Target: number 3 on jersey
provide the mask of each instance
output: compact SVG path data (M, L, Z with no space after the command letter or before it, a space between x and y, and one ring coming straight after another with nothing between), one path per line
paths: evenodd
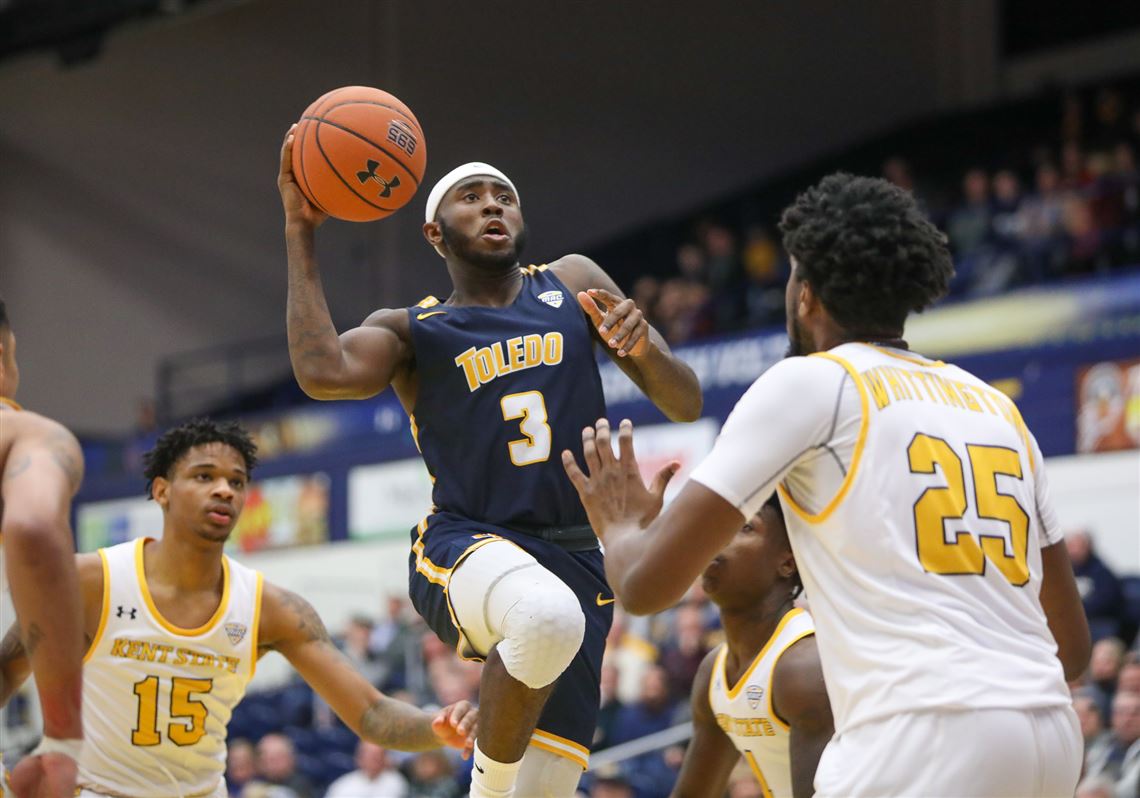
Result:
M513 464L517 466L524 466L547 461L550 455L552 444L552 433L547 421L548 417L543 395L537 390L504 395L501 399L501 407L504 420L509 421L522 418L519 428L525 438L508 442L509 453Z
M918 557L926 572L950 575L982 575L987 561L992 562L1012 585L1021 586L1029 581L1027 558L1029 517L1014 496L998 491L997 476L1023 479L1020 457L1015 450L1003 447L967 444L966 448L972 471L978 518L1003 522L1009 529L1008 547L1005 535L973 535L964 530L955 530L952 542L946 538L946 522L963 520L968 504L962 459L945 440L918 433L909 445L907 452L911 473L934 474L938 465L946 482L946 487L927 487L914 505Z
M196 693L210 693L213 680L178 677L173 677L171 685L170 714L171 721L167 730L168 739L180 746L194 745L204 736L207 710L202 700L190 697ZM152 746L161 744L161 736L158 730L158 708L159 676L150 676L134 684L133 691L138 699L138 718L131 736L131 743L137 746Z

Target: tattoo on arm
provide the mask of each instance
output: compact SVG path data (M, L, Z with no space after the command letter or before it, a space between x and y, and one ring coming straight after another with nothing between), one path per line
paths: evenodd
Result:
M361 737L381 746L411 751L418 751L434 749L441 746L431 729L431 716L414 706L395 699L384 697L371 705L363 714L360 721Z
M31 456L26 454L15 462L9 465L4 475L5 479L10 480L14 479L27 471L31 464Z
M291 591L281 589L281 597L289 611L296 617L297 623L296 628L302 638L308 642L325 642L332 645L331 639L323 622L313 607L307 601Z
M77 490L82 481L83 473L83 463L81 458L77 459L74 454L74 444L70 433L63 430L59 430L48 439L49 451L53 459L65 473L73 490Z
M25 655L23 644L20 635L20 631L17 625L13 625L8 631L0 643L0 668L4 667L11 661Z

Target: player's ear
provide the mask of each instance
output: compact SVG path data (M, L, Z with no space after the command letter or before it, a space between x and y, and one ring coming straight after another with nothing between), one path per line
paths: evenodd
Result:
M444 245L441 226L439 222L433 221L424 223L422 230L425 238L441 257L445 257L443 249Z
M812 314L816 309L819 304L818 298L812 289L811 285L805 280L799 280L799 296L797 300L797 308L799 317L803 318Z
M781 553L777 567L777 571L781 578L787 579L792 577L797 572L797 567L792 552L789 550Z
M161 506L164 510L168 507L170 483L166 478L160 476L155 478L152 482L151 489L151 496L154 501Z

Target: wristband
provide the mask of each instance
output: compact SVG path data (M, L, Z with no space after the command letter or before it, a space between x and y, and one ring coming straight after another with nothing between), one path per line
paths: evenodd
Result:
M70 758L78 763L83 745L83 739L62 739L43 737L37 747L31 752L30 756L37 756L47 754L61 754Z

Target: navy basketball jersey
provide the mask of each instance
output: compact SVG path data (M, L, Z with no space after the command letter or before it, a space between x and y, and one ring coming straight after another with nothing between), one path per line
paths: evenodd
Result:
M545 265L523 269L523 286L513 303L507 307L447 306L431 296L408 310L419 388L411 421L413 434L434 482L433 501L436 508L475 520L506 526L567 526L587 523L586 513L560 462L562 449L581 452L581 431L606 413L589 323L574 295Z

